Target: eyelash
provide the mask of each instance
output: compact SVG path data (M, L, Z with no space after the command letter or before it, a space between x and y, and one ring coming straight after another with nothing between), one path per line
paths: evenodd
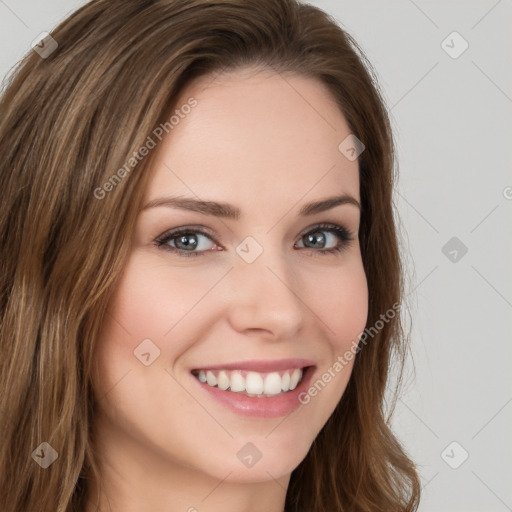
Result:
M184 257L198 257L211 252L210 250L198 251L187 251L168 245L168 242L182 235L200 234L206 236L218 245L210 233L202 229L193 227L178 228L163 234L155 240L155 245L160 249L172 252ZM322 231L328 232L337 236L342 241L337 246L329 249L308 249L313 253L320 253L320 257L339 253L346 249L354 239L352 233L344 227L336 224L324 223L315 226L300 235L300 240L307 235Z

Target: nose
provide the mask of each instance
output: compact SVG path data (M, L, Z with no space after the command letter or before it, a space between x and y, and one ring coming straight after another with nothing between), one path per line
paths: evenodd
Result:
M230 290L229 322L236 331L262 336L272 339L287 339L296 337L303 325L307 308L304 295L300 282L282 253L276 249L265 249L261 255L252 263L248 263L241 258L237 258L234 269L228 275Z

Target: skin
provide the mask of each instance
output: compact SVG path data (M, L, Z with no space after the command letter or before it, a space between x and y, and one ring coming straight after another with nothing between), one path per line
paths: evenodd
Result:
M257 359L308 358L317 363L313 382L332 366L365 328L369 293L357 237L361 210L347 203L309 217L298 217L303 204L346 192L360 201L358 162L346 159L337 147L350 132L347 122L324 85L310 78L248 68L215 77L204 77L190 85L177 101L178 107L194 96L199 104L159 143L143 205L158 197L177 195L230 203L243 210L239 221L161 206L140 211L129 258L113 294L106 320L97 343L93 387L99 400L95 426L101 473L101 510L119 512L222 512L283 511L291 472L299 465L343 394L353 366L353 360L312 400L285 418L251 418L239 416L199 390L189 369L216 363ZM155 245L155 239L170 229L191 225L207 227L216 234L210 238L197 234L198 251L221 248L195 257L180 256ZM347 244L342 252L323 255L303 234L321 222L345 226L355 238L349 244L324 230L326 248ZM160 355L149 367L142 364L132 352L147 337L160 349ZM239 256L235 249L249 235L263 248L263 253L250 265ZM253 443L263 456L251 469L243 466L236 454L247 442ZM97 500L98 487L93 486L89 499ZM96 510L90 501L86 512Z

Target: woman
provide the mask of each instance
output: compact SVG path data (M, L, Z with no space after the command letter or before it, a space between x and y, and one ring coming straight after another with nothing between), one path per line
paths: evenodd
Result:
M146 1L94 0L75 12L20 64L1 98L2 196L0 231L2 236L1 407L0 493L4 510L15 511L236 511L416 511L420 495L416 468L390 430L384 408L384 394L391 362L402 363L406 345L399 318L403 278L392 209L393 143L387 114L368 64L354 40L319 9L293 0L188 0Z

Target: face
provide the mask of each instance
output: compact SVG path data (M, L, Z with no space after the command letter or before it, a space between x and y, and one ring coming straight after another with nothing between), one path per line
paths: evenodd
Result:
M179 123L158 143L156 155L124 272L117 284L96 349L97 371L92 379L98 402L97 426L105 440L103 456L120 467L123 455L127 465L135 463L125 455L132 450L148 470L162 474L192 472L195 476L237 482L287 481L336 407L346 387L353 365L353 359L333 371L337 358L352 348L366 325L368 294L358 238L360 208L358 162L347 159L337 147L350 133L347 122L323 85L313 79L252 69L197 80L178 98L177 109L193 97L198 103L192 108L182 108ZM307 205L340 196L346 199L316 207ZM307 393L316 384L316 393Z

